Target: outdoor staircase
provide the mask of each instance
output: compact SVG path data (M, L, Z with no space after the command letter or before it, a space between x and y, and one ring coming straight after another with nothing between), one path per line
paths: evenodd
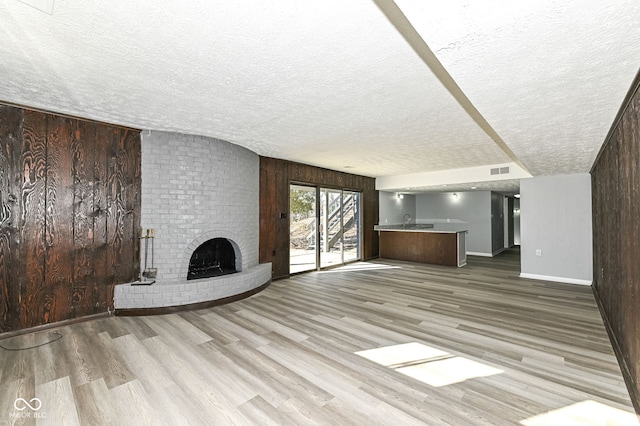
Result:
M336 243L340 241L343 235L344 229L348 229L355 223L358 213L358 205L357 201L353 195L348 195L342 198L342 204L339 197L329 202L325 211L329 212L325 217L321 218L321 222L326 225L327 232L322 232L320 242L324 252L329 251ZM315 247L316 221L312 220L307 226L308 233L307 240L310 248ZM344 226L341 226L341 217L340 212L342 212L343 222Z

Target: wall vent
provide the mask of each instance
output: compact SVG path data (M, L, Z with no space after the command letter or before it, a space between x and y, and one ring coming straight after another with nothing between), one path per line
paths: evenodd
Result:
M510 169L507 165L507 167L495 168L490 169L490 175L508 174L510 173Z

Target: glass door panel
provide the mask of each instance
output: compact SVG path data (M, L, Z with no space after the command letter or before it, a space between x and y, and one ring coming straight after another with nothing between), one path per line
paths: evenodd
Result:
M349 191L343 191L342 215L343 225L343 261L348 262L362 259L361 258L360 250L361 232L360 203L360 193Z
M324 267L341 264L343 263L342 254L342 238L343 234L342 229L342 191L333 189L320 188L320 230L319 234L320 250L320 268Z
M317 256L316 252L317 242L317 237L316 188L314 187L291 184L289 197L290 203L289 215L290 221L290 274L317 269Z

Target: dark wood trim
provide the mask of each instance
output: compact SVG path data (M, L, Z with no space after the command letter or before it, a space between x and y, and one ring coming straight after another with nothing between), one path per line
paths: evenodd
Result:
M23 329L2 333L0 333L0 340L27 334L44 331L74 324L92 320L110 317L114 313L112 311L102 313L89 315L45 324Z
M0 99L0 104L17 108L29 110L46 114L53 114L60 117L97 124L120 127L121 128L141 132L142 129L121 124L108 122L92 119L87 118L65 113L43 109L35 107L3 100Z
M289 186L293 184L294 185L305 186L315 188L323 188L335 190L347 191L358 192L362 193L364 190L363 188L353 187L348 187L336 185L329 185L314 183L307 182L294 179L288 179Z
M178 305L165 307L149 308L116 309L114 313L118 316L137 316L160 315L168 314L182 311L191 310L203 309L235 302L247 298L260 292L265 289L271 284L271 280L268 280L267 282L256 288L243 293L215 300L195 303L184 305Z
M594 161L590 170L591 175L593 173L598 163L603 152L612 138L621 121L623 116L634 96L640 89L640 69L639 69L630 87L630 88L621 105L598 153Z
M605 312L604 304L599 295L596 288L592 287L592 291L610 341L619 365L628 391L631 397L631 401L637 414L640 416L640 394L636 387L629 367L624 356L611 324L608 319Z

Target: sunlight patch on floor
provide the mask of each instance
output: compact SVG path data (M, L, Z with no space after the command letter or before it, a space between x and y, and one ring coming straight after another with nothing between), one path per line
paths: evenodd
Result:
M522 420L519 423L525 426L545 426L602 425L613 426L617 425L622 426L637 426L640 424L637 417L634 413L625 411L591 400L588 400L570 405Z
M396 266L388 265L366 262L358 262L355 263L323 271L320 273L333 273L337 272L360 271L378 270L391 269L400 269L400 266Z
M356 354L384 366L394 369L399 372L434 387L441 387L475 378L491 376L503 373L503 371L463 357L453 355L447 352L417 342L413 342L356 352Z

